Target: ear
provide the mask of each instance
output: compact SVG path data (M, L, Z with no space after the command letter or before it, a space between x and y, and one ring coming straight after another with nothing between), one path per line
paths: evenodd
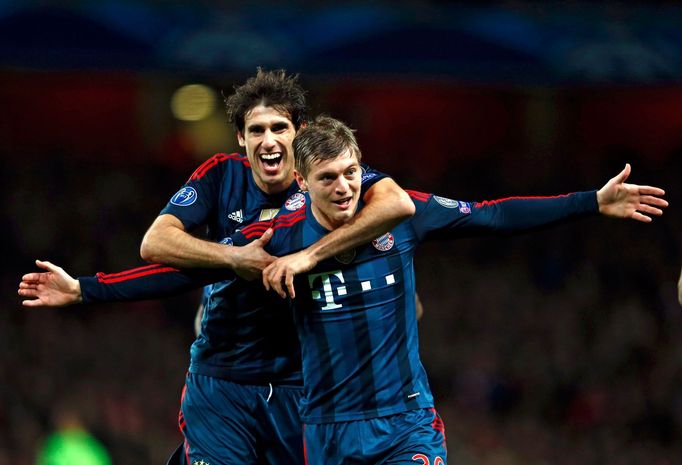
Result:
M293 171L295 179L298 184L300 189L304 191L308 191L308 187L307 183L303 177L298 171L294 169L294 171Z
M237 137L239 146L241 147L245 147L245 139L242 132L238 130L237 133Z

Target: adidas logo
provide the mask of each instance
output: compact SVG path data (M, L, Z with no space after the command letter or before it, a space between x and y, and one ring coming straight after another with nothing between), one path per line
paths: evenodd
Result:
M239 223L243 223L243 213L241 209L236 211L229 214L228 218L235 221Z

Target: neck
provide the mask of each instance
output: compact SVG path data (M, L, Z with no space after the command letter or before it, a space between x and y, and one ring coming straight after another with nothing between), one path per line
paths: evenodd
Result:
M285 191L290 187L294 180L293 174L280 182L270 183L265 183L261 180L254 176L254 180L257 186L264 192L269 195L273 195L281 193Z
M344 220L335 221L330 218L317 208L315 204L311 202L311 211L315 219L321 226L329 231L332 231L340 227L350 221L353 217L348 218Z

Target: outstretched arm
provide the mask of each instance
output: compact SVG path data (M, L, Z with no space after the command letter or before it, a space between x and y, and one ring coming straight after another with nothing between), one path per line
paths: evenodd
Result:
M631 167L629 162L620 173L605 184L597 193L597 199L600 213L614 218L628 218L647 223L652 221L651 215L659 216L663 214L662 208L667 207L669 203L661 198L665 193L663 189L650 186L643 186L625 183L631 172Z
M64 306L79 303L90 303L134 301L167 297L201 287L216 282L235 279L234 271L224 269L177 269L161 264L152 264L115 273L98 273L92 276L73 278L61 268L48 262L36 261L38 266L49 271L37 273L30 273L24 276L19 286L19 295L27 299L22 302L23 306L35 307L46 306L53 307Z
M56 307L60 307L74 304L82 302L82 297L80 284L78 280L73 278L60 267L47 261L36 260L36 265L40 268L48 271L29 273L23 276L19 286L18 294L26 299L22 301L22 306L33 307L39 307L43 306Z
M321 261L368 242L390 230L404 220L415 214L415 207L408 195L391 178L385 178L372 186L366 193L363 199L366 203L363 209L347 223L330 233L308 248L294 254L278 258L263 270L263 283L267 290L273 288L282 298L286 297L285 287L291 297L295 297L293 281L295 275L309 271Z

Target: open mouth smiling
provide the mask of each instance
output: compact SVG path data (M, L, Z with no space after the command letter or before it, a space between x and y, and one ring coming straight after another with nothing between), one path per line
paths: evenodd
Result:
M282 153L280 152L274 152L272 153L264 153L259 155L259 159L266 169L270 170L274 170L278 168L283 158Z
M349 207L352 199L352 197L347 197L345 198L333 201L333 203L344 209Z

